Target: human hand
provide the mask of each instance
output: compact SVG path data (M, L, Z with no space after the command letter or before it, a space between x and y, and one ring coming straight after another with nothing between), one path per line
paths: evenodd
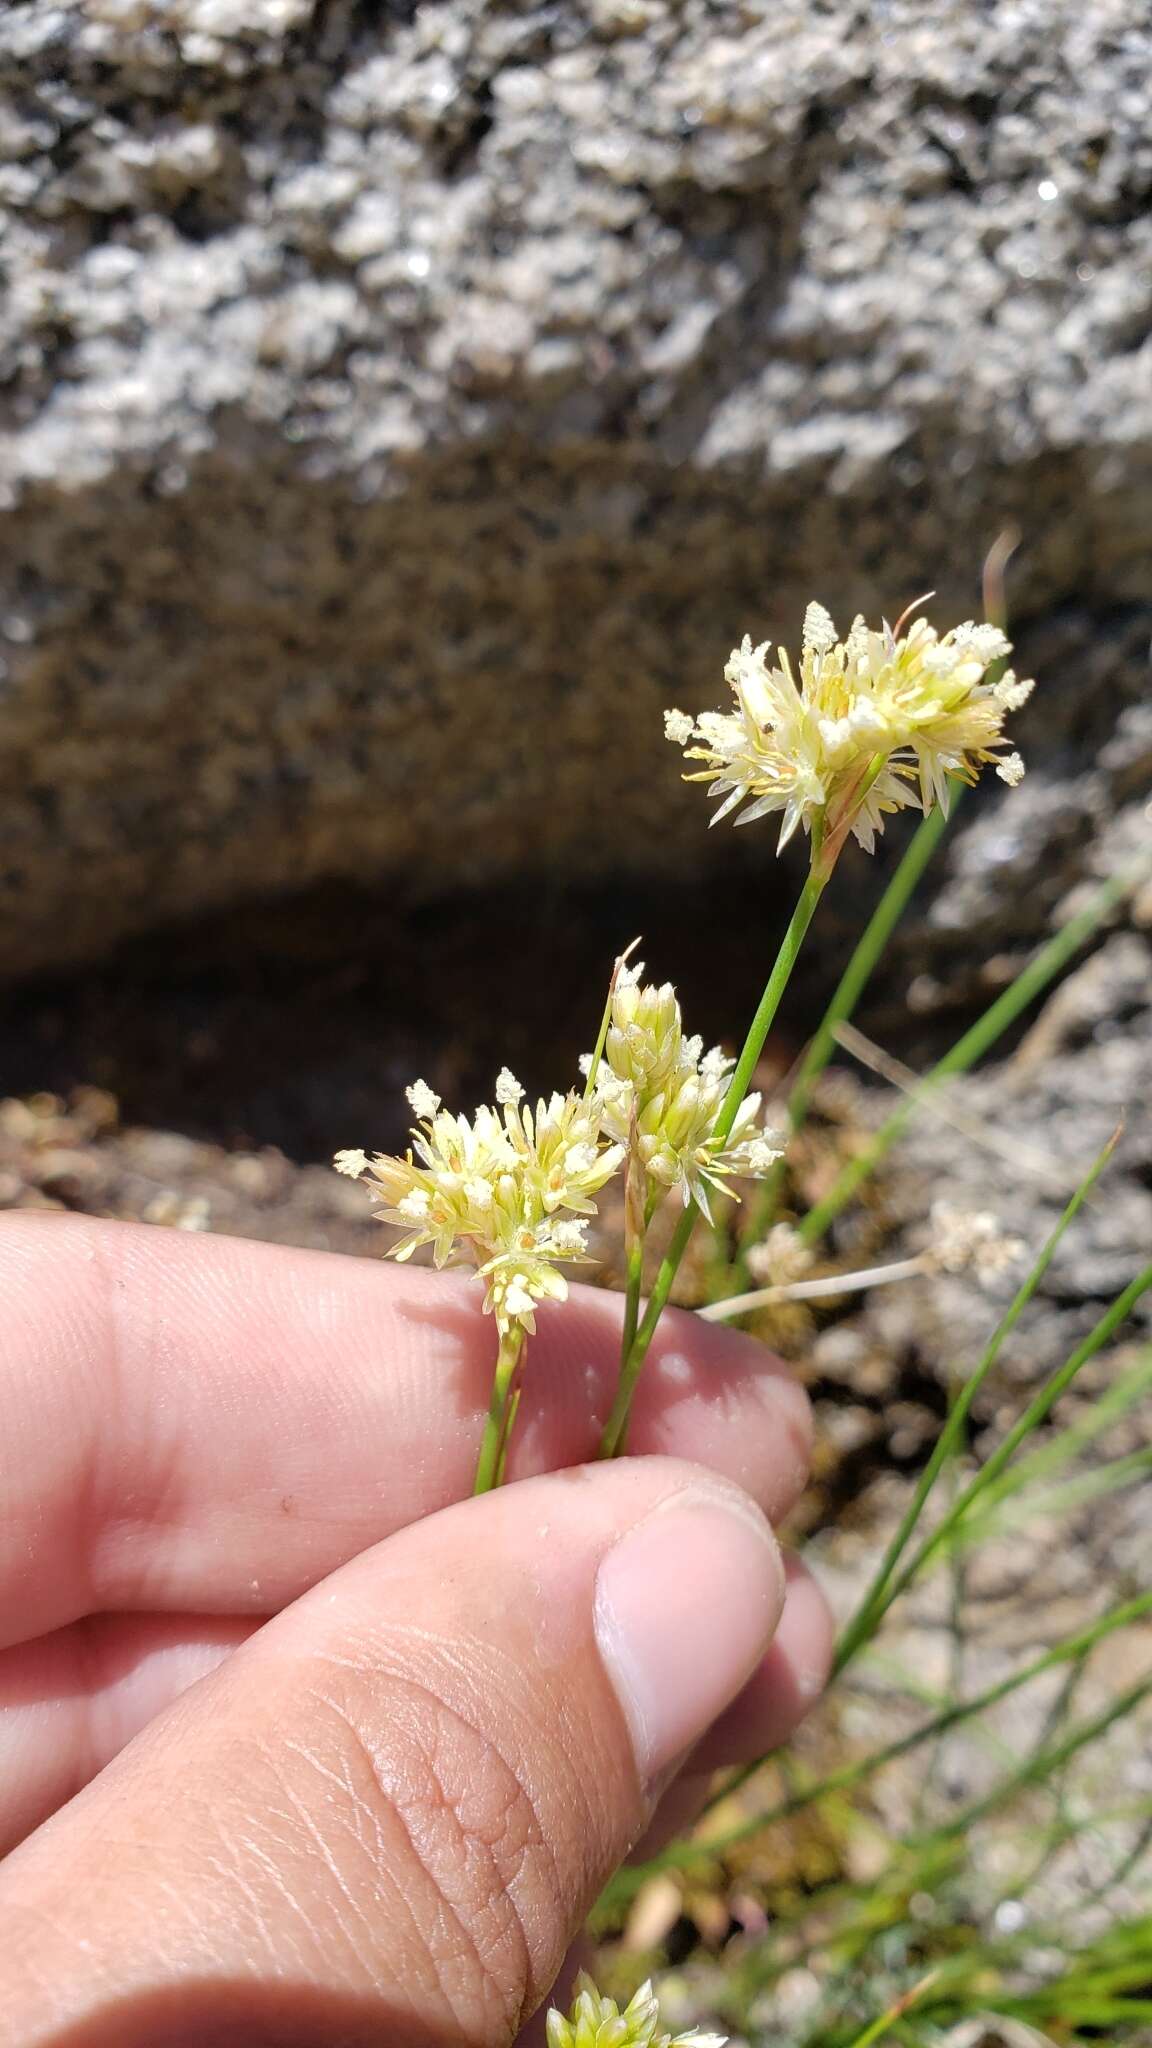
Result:
M593 1452L615 1379L619 1300L588 1289L541 1317L504 1490L466 1500L489 1389L493 1336L472 1281L319 1254L70 1218L14 1215L0 1222L4 1436L0 1483L0 2040L20 2048L362 2048L505 2048L547 1993L591 1899L641 1835L691 1810L708 1773L783 1740L820 1688L830 1653L829 1619L810 1579L782 1568L769 1529L800 1493L810 1433L805 1397L760 1345L681 1313L663 1319L632 1414L633 1459L564 1471Z

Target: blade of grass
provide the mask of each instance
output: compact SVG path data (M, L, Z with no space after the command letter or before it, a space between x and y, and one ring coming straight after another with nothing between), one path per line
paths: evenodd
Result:
M918 1092L901 1102L856 1158L846 1164L829 1193L809 1212L798 1227L802 1240L810 1245L821 1236L904 1131L924 1096L949 1077L968 1071L998 1040L1041 992L1052 982L1148 869L1150 863L1144 858L1107 881L1066 925L1047 941L1002 994L926 1075Z
M963 1435L967 1417L976 1396L996 1362L1003 1345L1036 1292L1049 1267L1062 1238L1088 1198L1111 1157L1119 1140L1119 1131L1109 1139L1078 1186L1000 1322L975 1369L953 1403L946 1422L874 1578L857 1611L843 1633L835 1655L834 1675L840 1673L869 1639L890 1602L887 1596L896 1569L918 1524L925 1505L946 1462Z
M780 1824L830 1794L852 1789L882 1768L975 1715L985 1714L1007 1697L1046 1672L1088 1654L1100 1641L1152 1613L1152 1591L1117 1605L1083 1629L1049 1647L1029 1664L979 1694L955 1703L905 1735L795 1791L766 1811L717 1835L698 1841L676 1844L644 1864L631 1867L627 1877L640 1880L662 1869L682 1867L685 1861L705 1860L722 1854L761 1829ZM723 1786L712 1806L741 1787L766 1758L747 1767ZM932 1831L916 1840L936 1841Z
M1074 1476L1037 1493L1018 1498L1014 1488L986 1511L966 1519L954 1540L966 1550L985 1540L992 1530L1001 1533L1030 1522L1038 1515L1061 1516L1092 1501L1118 1491L1140 1477L1152 1467L1152 1445L1109 1462L1101 1468Z
M1142 1354L1134 1368L1093 1401L1090 1411L1023 1458L1017 1459L1008 1472L987 1489L981 1516L993 1512L1005 1496L1029 1489L1037 1482L1063 1471L1074 1458L1117 1420L1121 1419L1152 1386L1152 1347Z
M891 2004L888 2009L853 2039L848 2048L872 2048L872 2044L878 2041L916 2004L921 2000L938 1980L939 1972L934 1969Z
M1074 1756L1099 1738L1152 1695L1152 1673L1116 1697L1090 1719L1079 1724L1059 1741L1031 1757L987 1794L917 1839L923 1843L936 1843L965 1834L972 1826L1034 1784L1044 1782Z
M1020 1443L1041 1424L1080 1370L1100 1351L1152 1284L1151 1261L1120 1294L1065 1363L1047 1380L1022 1415L902 1572L890 1583L880 1611L885 1613L921 1570L951 1540L958 1525L1009 1464Z

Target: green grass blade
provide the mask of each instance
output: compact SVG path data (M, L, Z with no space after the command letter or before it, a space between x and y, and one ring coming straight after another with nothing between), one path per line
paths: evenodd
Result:
M724 1853L762 1829L779 1824L827 1796L852 1789L884 1767L972 1717L991 1710L1010 1695L1051 1669L1086 1656L1102 1639L1152 1613L1152 1591L1110 1609L1090 1625L1045 1650L1029 1664L979 1694L953 1704L907 1734L804 1787L799 1788L765 1812L705 1840L676 1844L644 1864L631 1867L627 1876L638 1881L663 1868L681 1868L686 1861L706 1860ZM761 1766L762 1759L724 1787L720 1796L725 1798ZM933 1831L923 1840L935 1842L938 1836Z
M1148 869L1149 863L1143 860L1111 878L1095 892L1083 909L1046 943L1001 995L927 1074L919 1089L899 1105L861 1152L845 1166L829 1193L808 1214L798 1228L803 1242L812 1244L820 1237L899 1138L926 1095L948 1079L968 1071L996 1043L1036 997L1046 989Z
M1080 1370L1100 1351L1152 1284L1152 1262L1148 1264L1117 1298L1065 1363L1052 1374L998 1447L888 1589L884 1597L882 1611L886 1611L924 1566L952 1539L960 1523L999 1478L1021 1442L1041 1424Z
M1123 1418L1152 1387L1152 1347L1142 1354L1134 1367L1093 1402L1090 1411L1025 1457L1016 1460L1009 1469L986 1489L979 1517L980 1528L1008 1496L1018 1494L1064 1471L1074 1458L1115 1422ZM977 1518L969 1518L964 1540L969 1541L971 1523Z
M944 1426L897 1529L886 1550L873 1582L840 1639L833 1671L838 1675L870 1638L891 1601L886 1596L895 1573L943 1467L964 1433L966 1419L978 1392L994 1366L1003 1345L1044 1278L1062 1238L1084 1204L1114 1152L1119 1136L1117 1132L1105 1145L1082 1180L994 1332L976 1368L957 1395Z
M1152 1678L1150 1674L1127 1689L1087 1721L1079 1724L1059 1741L1032 1757L980 1799L917 1839L922 1844L935 1844L964 1834L979 1821L1009 1802L1032 1785L1045 1781L1073 1757L1101 1737L1114 1725L1152 1696Z

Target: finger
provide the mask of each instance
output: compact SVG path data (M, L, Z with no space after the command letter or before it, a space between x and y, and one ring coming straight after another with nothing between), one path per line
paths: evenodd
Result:
M158 1714L248 1638L257 1624L245 1617L103 1616L75 1623L31 1644L0 1652L0 1857L8 1852L97 1773ZM787 1583L785 1606L774 1641L744 1689L699 1746L691 1763L694 1790L687 1804L671 1788L671 1822L662 1807L655 1823L661 1844L700 1809L711 1771L760 1757L787 1740L822 1689L833 1652L832 1619L821 1592L798 1559L784 1560Z
M773 1641L743 1690L707 1733L690 1760L693 1771L710 1772L750 1763L786 1743L819 1699L827 1683L835 1647L835 1624L821 1587L801 1560L791 1555L784 1560L787 1584L784 1610Z
M5 1318L0 1403L9 1423L0 1488L0 1645L46 1633L88 1613L129 1609L268 1614L368 1545L469 1492L490 1385L495 1337L473 1280L252 1243L72 1218L23 1215L0 1222L0 1292ZM632 1449L698 1457L744 1486L776 1518L803 1486L810 1437L806 1398L760 1345L681 1313L663 1319L641 1384ZM511 1464L513 1476L577 1462L592 1454L615 1387L620 1298L577 1288L568 1304L539 1318Z
M785 1557L786 1592L784 1609L772 1642L741 1692L703 1737L662 1800L650 1826L633 1854L639 1862L660 1853L671 1842L692 1829L717 1786L716 1772L755 1762L786 1744L824 1691L836 1643L833 1617L820 1587L805 1566L796 1557Z
M435 1515L353 1562L258 1633L153 1726L0 1869L0 2035L31 2048L126 2048L272 2037L283 2043L389 2041L396 2048L502 2048L543 1997L594 1894L646 1822L665 1777L755 1669L780 1613L784 1578L767 1524L745 1495L698 1469L662 1460L629 1461L531 1481Z
M0 1652L0 1856L4 1855L106 1765L149 1722L249 1637L257 1623L246 1617L104 1616L78 1622L30 1644ZM692 1796L686 1803L673 1787L669 1794L671 1821L662 1806L656 1822L661 1845L700 1809L711 1772L760 1757L787 1740L822 1689L833 1652L832 1618L818 1586L796 1557L785 1558L787 1589L784 1611L772 1644L741 1694L699 1746L689 1767L696 1773Z
M215 1668L256 1626L250 1619L159 1615L100 1616L72 1624L30 1644L0 1650L0 1856L4 1855L102 1769L144 1727L193 1684Z

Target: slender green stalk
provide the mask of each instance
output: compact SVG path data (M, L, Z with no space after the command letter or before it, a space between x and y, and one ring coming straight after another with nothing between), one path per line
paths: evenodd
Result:
M835 1050L837 1027L852 1016L910 900L948 826L949 819L937 806L921 821L857 943L800 1066L787 1104L788 1134L795 1137L804 1124L814 1088ZM740 1255L734 1265L739 1278L747 1245L762 1238L774 1221L787 1171L787 1158L784 1152L765 1179L741 1237ZM952 784L952 814L965 786L956 779Z
M966 1072L994 1045L1039 994L1043 992L1149 867L1146 859L1108 880L1079 912L1043 946L1003 993L926 1075L919 1089L897 1107L859 1154L846 1164L829 1193L810 1211L799 1226L799 1236L808 1245L819 1239L890 1149L912 1119L921 1101L949 1078Z
M1075 1192L995 1330L976 1367L956 1395L943 1428L871 1584L851 1622L847 1626L838 1645L834 1671L839 1674L873 1633L888 1605L886 1592L940 1473L961 1438L973 1401L997 1360L1004 1343L1042 1282L1063 1236L1083 1206L1112 1155L1119 1138L1118 1132L1105 1144Z
M495 1483L497 1487L504 1484L509 1449L513 1434L521 1398L526 1348L526 1344L522 1339L506 1396L498 1449Z
M1100 1351L1152 1284L1152 1262L1148 1263L1117 1298L1069 1358L1047 1381L984 1465L888 1589L883 1602L882 1613L903 1592L928 1561L950 1541L956 1529L976 1502L980 1502L1011 1460L1019 1444L1044 1421L1054 1405L1085 1364Z
M852 2040L849 2048L872 2048L932 1987L937 1982L939 1971L933 1970L891 2004L885 2012L880 2015Z
M502 1457L506 1450L508 1412L515 1374L524 1340L524 1329L517 1324L501 1334L488 1413L483 1434L472 1494L478 1495L492 1489L499 1481Z
M1147 1675L1110 1701L1107 1706L1089 1719L1076 1725L1065 1737L1029 1759L987 1794L917 1839L919 1844L934 1844L964 1835L973 1825L1032 1785L1045 1782L1075 1755L1089 1746L1152 1694L1152 1675Z
M630 1354L638 1326L642 1291L644 1252L644 1240L641 1236L630 1246L627 1259L627 1273L621 1347L621 1362L623 1371Z
M813 864L780 947L768 981L739 1056L715 1127L718 1146L727 1140L752 1079L764 1045L830 872L814 843ZM622 1368L616 1395L601 1441L599 1456L606 1459L624 1453L628 1416L637 1380L699 1214L696 1203L687 1201L659 1269L649 1300Z
M1015 1472L1010 1470L1000 1483L1001 1489L989 1509L965 1521L958 1534L965 1551L988 1536L990 1522L1000 1532L1032 1521L1038 1516L1064 1515L1119 1490L1152 1468L1152 1444L1110 1461L1102 1466L1070 1477L1022 1500L1016 1500ZM977 1525L975 1529L969 1527L973 1519Z
M813 864L782 942L769 978L737 1061L717 1123L716 1136L718 1143L724 1143L730 1135L739 1109L750 1086L767 1037L790 979L804 939L829 877L829 870L814 847Z
M987 1713L1007 1697L1053 1668L1080 1660L1109 1635L1142 1619L1152 1611L1151 1591L1112 1608L1094 1622L1045 1650L1029 1664L979 1694L950 1706L905 1735L799 1789L768 1810L706 1839L676 1844L636 1870L640 1878L663 1868L680 1868L685 1861L706 1860L722 1854L762 1830L779 1824L828 1796L851 1790L891 1763L973 1717ZM720 1797L728 1797L760 1767L763 1759L743 1769L737 1778L724 1784ZM940 1832L934 1829L924 1840L937 1841ZM1040 1751L1041 1758L1051 1757L1053 1750Z
M622 1455L625 1449L628 1418L635 1387L660 1316L669 1298L674 1280L699 1213L693 1201L685 1205L657 1274L648 1305L623 1362L614 1402L601 1439L598 1455L602 1460Z
M1125 1415L1152 1387L1152 1346L1143 1352L1136 1365L1094 1401L1089 1411L1026 1456L1015 1461L1009 1470L985 1491L978 1520L982 1527L1005 1499L1049 1478L1059 1485L1058 1477L1077 1454L1088 1447L1103 1431ZM972 1542L974 1517L967 1517L964 1534L965 1543ZM1114 1460L1104 1468L1106 1473L1124 1460ZM1087 1480L1098 1476L1092 1473L1084 1475Z

